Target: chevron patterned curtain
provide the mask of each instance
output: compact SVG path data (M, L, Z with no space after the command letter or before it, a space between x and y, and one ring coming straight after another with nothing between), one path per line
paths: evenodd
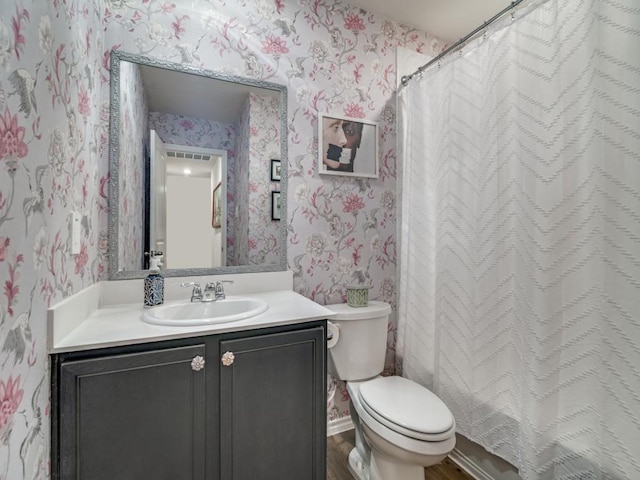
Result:
M434 390L452 410L460 433L517 466L523 479L640 479L640 137L640 4L635 0L541 0L499 21L495 28L413 80L399 95L402 143L398 352L404 375Z

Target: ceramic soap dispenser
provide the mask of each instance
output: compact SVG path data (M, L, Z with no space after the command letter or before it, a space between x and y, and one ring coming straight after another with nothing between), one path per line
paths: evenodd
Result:
M154 251L149 254L150 259L149 262L150 264L149 273L144 280L144 307L147 308L160 305L164 302L164 278L160 271L160 265L162 257L162 252L158 252Z

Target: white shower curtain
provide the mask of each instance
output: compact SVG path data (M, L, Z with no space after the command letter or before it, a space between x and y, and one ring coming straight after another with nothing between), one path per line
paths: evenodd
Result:
M433 389L452 410L460 433L516 465L523 479L640 479L640 135L640 4L635 0L550 0L537 2L500 21L495 28L413 80L398 94L402 142L398 351L405 375Z

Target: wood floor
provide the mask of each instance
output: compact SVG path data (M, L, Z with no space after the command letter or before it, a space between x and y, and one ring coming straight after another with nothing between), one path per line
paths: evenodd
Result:
M350 430L327 438L327 480L353 480L347 466L347 458L349 453L355 444L354 430ZM444 461L437 465L425 469L425 479L432 480L474 480L472 477L462 470L453 462L448 457Z

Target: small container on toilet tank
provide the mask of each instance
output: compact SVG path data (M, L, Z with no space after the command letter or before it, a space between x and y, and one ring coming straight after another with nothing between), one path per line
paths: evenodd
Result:
M347 304L352 307L366 307L368 304L368 292L370 288L369 286L357 285L347 285Z

